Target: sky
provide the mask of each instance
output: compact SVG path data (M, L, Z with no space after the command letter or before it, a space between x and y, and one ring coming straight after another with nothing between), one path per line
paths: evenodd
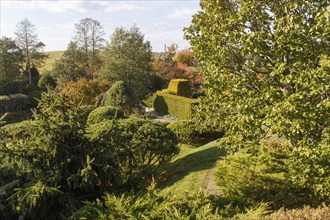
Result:
M65 50L70 40L73 40L74 32L74 24L85 18L91 18L99 21L104 28L106 34L104 37L108 42L112 34L116 27L123 27L128 28L134 25L138 27L146 40L150 41L154 52L163 52L165 43L167 45L174 43L178 44L180 50L189 48L189 42L183 39L183 28L188 27L194 14L200 9L198 0L184 0L168 1L160 0L138 1L125 1L109 0L98 1L58 0L22 0L18 1L12 0L0 0L0 17L1 21L0 36L10 37L15 39L16 24L26 18L35 26L39 40L46 44L45 51Z

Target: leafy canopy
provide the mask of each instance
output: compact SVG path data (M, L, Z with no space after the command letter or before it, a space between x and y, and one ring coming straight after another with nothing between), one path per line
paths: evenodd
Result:
M204 78L208 96L203 100L200 110L200 116L204 124L225 127L226 135L222 142L236 150L249 143L258 143L260 139L271 133L287 138L293 146L303 145L313 146L320 141L325 128L329 127L330 105L329 97L330 81L330 49L330 9L329 2L325 0L310 1L302 0L279 1L221 0L201 0L201 10L193 18L192 23L185 31L185 36L190 42L195 56L202 64L201 71Z

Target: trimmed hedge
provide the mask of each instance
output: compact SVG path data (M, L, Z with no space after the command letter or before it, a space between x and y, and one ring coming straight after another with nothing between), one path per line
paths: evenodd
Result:
M189 82L187 79L174 79L170 81L167 91L171 94L177 95L178 96L182 96L190 98L192 96L191 89Z
M90 112L87 119L87 124L93 124L101 122L105 120L109 120L117 118L125 118L124 113L118 108L111 106L101 106L103 107L99 107Z
M193 106L198 104L199 103L199 99L193 99L175 95L169 94L165 92L156 92L156 96L154 102L154 110L162 114L169 114L173 116L176 116L182 119L190 119L192 118Z
M27 109L30 105L31 104L30 99L27 95L18 93L20 94L16 94L4 96L0 96L0 112L9 112L22 111Z

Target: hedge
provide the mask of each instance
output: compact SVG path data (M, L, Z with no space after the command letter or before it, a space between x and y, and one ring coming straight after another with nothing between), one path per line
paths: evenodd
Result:
M174 79L170 81L167 91L171 94L178 95L178 96L182 96L190 98L192 96L191 89L189 82L187 79Z
M23 94L12 94L14 95L0 96L0 112L10 112L21 111L25 110L30 107L28 106L31 104L30 99L27 95Z
M169 94L165 92L156 92L156 96L154 102L154 110L162 114L168 114L174 116L176 116L182 119L190 119L192 118L193 106L198 104L199 103L199 99L193 99L175 95Z

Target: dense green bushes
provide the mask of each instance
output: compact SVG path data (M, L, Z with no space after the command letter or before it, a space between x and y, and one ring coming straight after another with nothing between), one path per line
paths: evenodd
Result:
M260 147L248 150L238 152L223 159L218 162L216 174L217 178L217 182L221 190L228 198L239 201L246 204L253 204L263 202L268 202L272 208L280 208L283 206L287 208L294 207L298 207L306 204L315 205L319 205L330 200L330 187L330 176L328 168L330 165L330 151L328 146L316 146L313 150L309 149L299 148L292 149L289 145L276 141L274 142L266 142Z
M196 219L203 220L201 219L218 220L223 218L216 212L218 211L214 205L210 196L203 192L195 192L190 195L188 195L184 198L178 198L172 195L161 195L152 189L145 193L139 193L138 195L130 194L125 194L119 197L114 195L106 194L103 199L93 203L88 202L85 206L73 215L70 219L170 219Z
M200 128L200 127L196 121L190 120L179 120L168 125L167 127L175 133L181 143L196 144L205 144L212 141L222 137L223 133L223 132L209 128L208 129L204 128Z
M88 116L87 123L89 124L93 124L101 122L107 120L118 118L123 118L125 117L123 112L118 108L111 106L103 106L96 108L93 111L92 110Z
M154 109L158 112L164 114L169 114L171 115L180 117L182 119L190 119L192 116L193 110L193 106L200 102L199 101L198 99L192 99L180 96L169 94L165 92L157 92L155 96L154 105Z
M151 180L151 176L157 167L168 161L178 152L174 134L170 131L158 124L142 120L109 120L105 122L89 126L86 124L85 109L77 106L67 97L57 94L49 94L45 93L39 103L38 112L34 112L35 121L27 121L5 127L1 129L0 149L1 169L5 170L14 169L11 175L1 180L4 186L17 179L16 191L9 191L0 198L5 203L0 205L6 207L6 213L10 213L3 219L11 219L16 215L23 219L33 219L58 218L62 216L66 216L80 206L82 200L96 198L105 191L120 191L143 187Z
M116 146L103 153L106 155L100 155L100 157L108 156L112 158L116 158L116 164L119 168L120 172L118 173L120 181L120 184L125 185L131 188L141 187L145 184L145 180L148 180L154 172L156 168L164 163L178 153L178 149L176 146L176 140L175 136L171 131L159 124L148 120L130 119L121 119L123 120L111 121L106 121L93 125L89 128L90 134L88 135L89 139L99 145L111 146L112 143L116 142ZM109 152L109 156L105 154Z
M24 94L13 94L15 95L0 96L0 112L4 112L21 111L27 109L30 104L30 100L28 96Z
M135 103L132 99L132 93L129 87L122 81L117 81L117 82L113 84L111 88L104 94L102 102L103 105L107 105L117 107L124 111L129 109L134 106L132 105L136 105L139 103Z

